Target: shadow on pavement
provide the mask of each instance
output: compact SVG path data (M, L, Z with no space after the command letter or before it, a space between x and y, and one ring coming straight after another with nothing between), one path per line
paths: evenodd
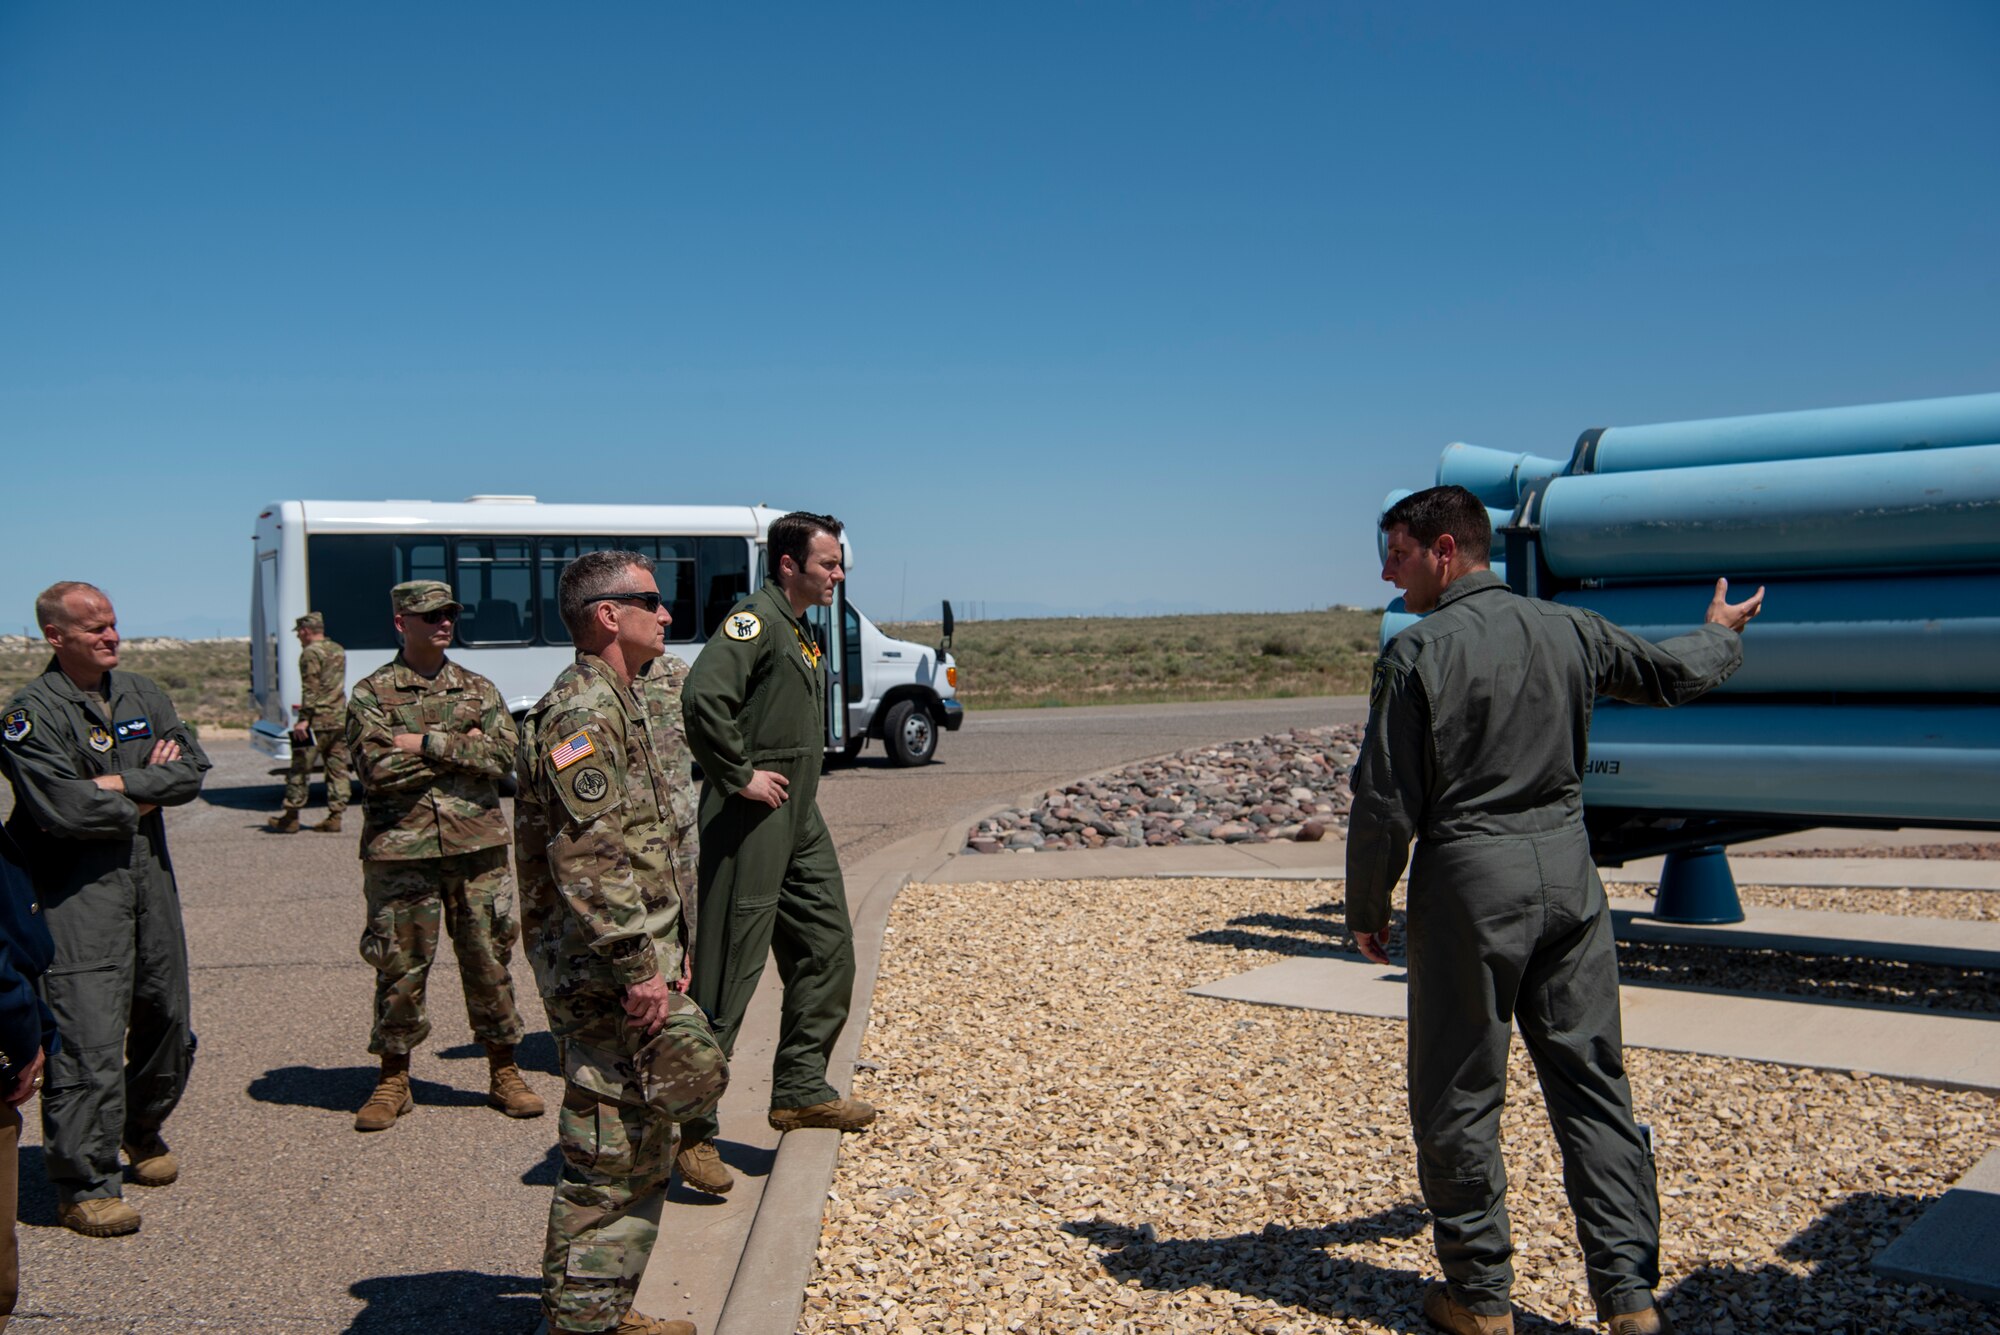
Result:
M277 814L281 805L283 786L281 781L229 786L217 785L205 785L199 799L208 805L228 810L259 811ZM311 790L309 807L325 805L322 785L315 784Z
M251 1098L264 1102L350 1113L360 1108L374 1089L380 1069L376 1067L317 1068L305 1066L278 1067L253 1080L246 1091ZM457 1107L484 1107L486 1099L485 1089L462 1089L419 1078L412 1078L412 1094L418 1106Z
M19 1153L17 1222L25 1226L58 1227L56 1192L47 1179L43 1146L21 1146Z
M539 1276L503 1275L458 1270L420 1274L383 1276L354 1283L348 1291L368 1304L346 1329L346 1335L471 1335L529 1335L541 1320Z
M552 1036L546 1030L527 1034L516 1048L516 1062L523 1069L553 1076L560 1076L557 1058L557 1049ZM480 1043L467 1043L439 1050L437 1056L454 1060L485 1057L485 1049Z

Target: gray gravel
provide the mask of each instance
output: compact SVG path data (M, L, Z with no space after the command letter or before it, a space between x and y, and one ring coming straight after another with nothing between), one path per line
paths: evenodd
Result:
M1033 807L1011 809L980 821L968 831L966 849L981 853L1321 839L1344 831L1350 796L1347 779L1363 729L1353 724L1297 729L1244 741L1184 750L1050 791Z
M895 908L856 1090L885 1110L870 1133L844 1141L802 1329L812 1332L1405 1332L1425 1329L1416 1307L1434 1264L1414 1183L1403 1090L1403 1025L1378 1019L1260 1007L1187 996L1187 988L1277 961L1330 935L1263 925L1337 923L1337 882L1153 881L908 886ZM1863 1077L1634 1049L1627 1058L1642 1116L1655 1127L1664 1197L1664 1300L1684 1331L1945 1331L1994 1330L1993 1308L1871 1275L1865 1263L1988 1149L2000 1124L1992 1096ZM1516 1051L1506 1121L1523 1331L1593 1329L1553 1143L1525 1052Z

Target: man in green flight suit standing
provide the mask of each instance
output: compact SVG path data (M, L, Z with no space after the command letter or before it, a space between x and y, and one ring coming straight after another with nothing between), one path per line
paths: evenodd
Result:
M301 698L291 732L291 758L284 791L282 814L267 821L267 827L276 833L294 833L301 829L300 814L307 804L315 752L325 767L327 815L323 822L302 828L334 834L342 831L342 816L349 800L348 757L346 730L345 658L343 647L327 637L322 613L311 611L296 619L295 632L302 648L299 658Z
M682 696L688 742L705 775L700 804L699 921L691 994L708 1014L725 1053L732 1048L769 952L774 955L784 989L768 1120L779 1131L814 1127L859 1131L875 1119L873 1106L841 1095L826 1081L828 1057L848 1014L855 969L852 928L835 850L815 801L824 755L826 680L819 646L802 621L809 607L830 605L844 576L840 522L831 516L795 511L773 522L767 534L770 579L735 607L697 657ZM712 1142L719 1128L713 1117L684 1123L677 1163L688 1186L719 1195L734 1184Z
M1512 1335L1511 1250L1499 1133L1511 1029L1516 1021L1535 1063L1559 1142L1592 1297L1610 1335L1658 1335L1671 1329L1652 1296L1659 1278L1657 1190L1649 1148L1635 1121L1623 1059L1616 956L1608 907L1582 819L1581 773L1595 697L1659 706L1685 703L1725 680L1742 661L1741 630L1760 609L1764 590L1733 606L1719 580L1702 628L1656 645L1628 634L1591 612L1518 596L1487 568L1492 529L1483 504L1467 489L1446 485L1401 499L1380 520L1388 544L1382 573L1424 619L1392 640L1374 670L1367 730L1355 769L1346 866L1346 922L1366 958L1386 965L1391 894L1417 841L1407 898L1408 1095L1423 1192L1445 1281L1425 1294L1424 1313L1435 1327L1462 1335Z

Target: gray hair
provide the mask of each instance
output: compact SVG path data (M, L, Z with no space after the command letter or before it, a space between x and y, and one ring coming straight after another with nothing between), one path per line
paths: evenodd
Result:
M558 585L558 602L560 615L573 640L581 644L591 623L591 604L605 595L628 591L621 587L627 570L635 568L651 573L656 567L653 559L637 552L614 549L587 553L570 562L563 570Z
M108 602L108 596L94 585L80 581L59 581L41 592L35 600L36 626L43 628L54 626L67 627L70 623L65 600L70 593L83 591L94 594Z

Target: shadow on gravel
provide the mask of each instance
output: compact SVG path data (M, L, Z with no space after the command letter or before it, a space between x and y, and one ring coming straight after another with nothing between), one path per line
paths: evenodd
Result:
M346 1329L346 1335L473 1335L529 1335L541 1320L540 1276L503 1275L458 1270L421 1274L384 1276L354 1283L348 1291L368 1304Z
M246 1091L250 1097L263 1102L351 1113L365 1102L374 1088L379 1074L379 1067L318 1068L305 1066L278 1067L253 1080ZM419 1078L412 1078L412 1093L418 1107L484 1107L486 1099L485 1089L462 1089Z
M552 1035L545 1030L527 1034L516 1048L516 1063L523 1069L553 1076L560 1075L556 1047ZM453 1060L485 1057L485 1048L479 1043L467 1043L439 1050L438 1056Z
M1428 1276L1342 1257L1341 1246L1388 1237L1413 1237L1428 1230L1429 1214L1415 1202L1366 1217L1312 1228L1288 1228L1273 1224L1258 1232L1214 1238L1156 1239L1150 1226L1135 1228L1098 1219L1064 1224L1063 1229L1104 1249L1103 1267L1119 1283L1136 1280L1147 1289L1173 1292L1195 1287L1211 1287L1270 1301L1327 1318L1361 1319L1411 1333L1434 1330L1420 1313ZM1584 1333L1582 1326L1551 1323L1527 1313L1517 1313L1517 1331Z
M1307 911L1316 917L1256 912L1232 919L1223 927L1190 934L1189 942L1296 956L1331 958L1344 956L1360 958L1345 927L1344 904L1336 901L1314 906ZM1392 915L1390 954L1400 959L1403 914L1399 911Z

